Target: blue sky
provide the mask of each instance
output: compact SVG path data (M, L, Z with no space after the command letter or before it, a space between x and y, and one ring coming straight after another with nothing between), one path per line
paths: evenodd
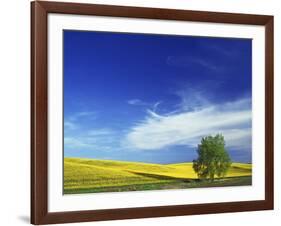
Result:
M225 137L227 149L233 161L251 162L251 105L252 43L250 39L201 37L146 34L136 34L76 31L64 30L64 156L160 163L169 163L191 161L197 157L196 148L202 137L222 133Z

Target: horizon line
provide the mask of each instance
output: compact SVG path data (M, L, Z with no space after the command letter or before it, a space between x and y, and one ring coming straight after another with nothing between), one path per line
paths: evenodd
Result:
M192 163L192 161L177 162L163 163L151 162L135 161L122 160L114 159L101 159L97 158L81 157L77 157L67 156L62 157L65 159L68 158L82 159L103 161L110 161L123 162L136 163L153 164L166 165L175 164ZM252 164L252 162L243 162L235 161L230 163L239 163L248 164Z

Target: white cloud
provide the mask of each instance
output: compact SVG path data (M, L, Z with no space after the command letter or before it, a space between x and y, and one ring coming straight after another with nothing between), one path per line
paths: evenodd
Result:
M152 108L154 112L155 111L156 111L159 106L162 102L160 101L158 101L154 103L150 103L143 101L139 99L130 99L132 100L128 100L127 103L131 105L140 106L146 107L148 108Z
M205 98L202 92L198 92L197 89L194 89L189 87L185 87L185 89L175 92L175 93L181 100L181 101L178 105L179 109L177 110L181 111L185 111L198 110L203 108L204 106L205 108L210 105L211 105L209 101Z
M209 70L212 70L217 71L222 69L222 66L206 58L204 60L204 56L197 56L193 55L191 56L187 55L184 55L180 56L168 56L166 61L169 66L183 67L187 67L194 66L205 68Z
M153 111L155 111L156 112L159 106L159 105L163 102L159 101L157 102L154 104L153 104L152 108L153 106Z
M118 139L117 138L118 134L113 130L109 128L94 128L96 129L86 130L81 132L74 135L68 135L64 137L64 145L66 149L72 150L77 149L77 151L88 150L94 150L103 152L104 151L112 151L113 147L116 149L116 141L120 140Z
M68 118L68 121L76 121L81 118L85 117L96 118L96 112L90 111L82 111L75 113Z
M81 118L88 118L92 119L96 118L96 112L90 111L79 111L81 112L77 112L69 116L64 118L64 126L65 132L76 130L78 130L80 128L81 124L79 121Z
M148 104L139 99L130 99L132 100L128 100L127 103L131 105L146 105Z
M64 137L64 146L68 148L70 147L72 149L79 148L77 149L88 147L91 145L82 140L78 138L70 137Z
M104 128L100 129L94 129L87 132L88 135L91 136L100 136L113 135L115 132L111 129L107 128Z
M64 128L67 130L73 130L77 128L77 125L74 123L68 120L64 120Z
M172 145L183 145L196 146L200 141L203 136L221 133L225 136L226 144L229 147L233 147L237 149L245 148L249 148L251 144L251 109L248 105L251 103L250 99L242 99L237 101L226 103L222 105L211 105L203 106L199 109L195 109L192 111L182 111L178 113L164 116L160 115L153 111L148 110L148 115L145 119L134 126L127 135L125 139L125 146L131 147L132 149L153 150L159 150Z

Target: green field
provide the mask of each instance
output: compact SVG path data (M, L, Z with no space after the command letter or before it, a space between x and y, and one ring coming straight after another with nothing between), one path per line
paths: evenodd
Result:
M206 180L198 180L197 176L193 170L192 163L162 164L153 164L137 162L131 162L103 160L76 158L64 158L64 193L69 194L103 192L131 191L142 190L178 189L185 188L227 186L252 185L251 184L252 165L243 163L232 163L231 167L228 172L225 178L217 179L213 182Z

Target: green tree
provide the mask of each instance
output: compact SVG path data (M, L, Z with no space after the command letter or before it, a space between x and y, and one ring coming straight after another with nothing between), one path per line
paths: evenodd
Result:
M216 176L220 178L225 176L231 164L231 160L225 148L225 143L223 135L219 134L215 136L207 136L202 138L201 142L198 146L197 152L199 157L195 160L193 160L193 169L197 174L199 179L210 179L213 181Z

